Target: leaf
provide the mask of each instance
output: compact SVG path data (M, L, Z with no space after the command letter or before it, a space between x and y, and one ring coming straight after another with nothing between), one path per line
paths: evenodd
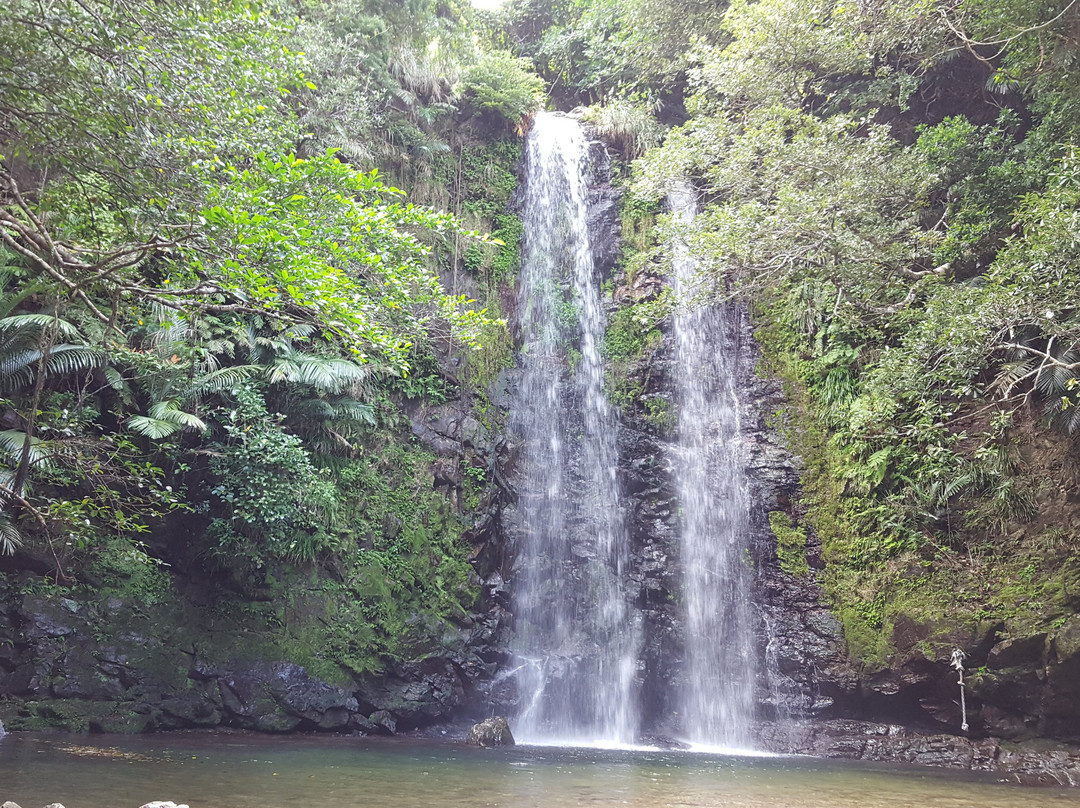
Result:
M221 369L208 373L198 378L194 382L182 395L182 400L191 400L209 394L229 389L246 381L253 375L262 370L262 366L256 365L241 365Z
M156 403L149 409L149 416L154 419L177 424L178 426L199 431L205 431L209 428L206 423L196 415L181 410L179 400L173 399Z
M82 338L77 329L71 324L50 314L40 313L11 315L0 319L0 334L9 334L17 332L35 332L39 334L48 329L54 329L58 336L68 340Z
M132 416L125 421L126 426L141 435L156 440L170 436L181 429L181 425L172 421L168 421L145 416Z
M26 432L22 430L11 429L0 431L0 453L6 454L9 461L12 466L16 465L20 462L26 437ZM52 446L47 442L37 437L32 437L30 444L29 462L33 465L47 465L54 453Z
M64 376L87 372L105 363L107 357L104 352L81 345L62 344L53 347L50 351L45 363L46 377ZM43 353L40 349L34 348L10 354L0 363L0 390L14 390L31 384Z
M0 555L12 555L15 551L23 542L23 538L20 532L10 517L4 514L0 514Z

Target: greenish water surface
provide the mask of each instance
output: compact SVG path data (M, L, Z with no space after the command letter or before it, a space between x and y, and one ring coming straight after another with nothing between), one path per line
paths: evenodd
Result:
M753 758L674 752L523 747L486 751L447 741L296 736L278 737L231 733L184 733L146 736L83 736L16 734L0 739L0 801L12 800L27 808L59 802L70 808L135 808L150 800L171 800L198 808L351 808L355 806L410 808L625 806L632 808L878 808L1024 808L1080 805L1080 792L1062 788L1030 788L997 782L994 778L927 769L901 769L798 758Z

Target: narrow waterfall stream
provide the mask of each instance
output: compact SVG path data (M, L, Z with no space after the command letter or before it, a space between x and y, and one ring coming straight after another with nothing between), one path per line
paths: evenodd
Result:
M751 626L751 574L746 543L750 529L734 354L727 306L692 307L674 318L677 378L678 436L676 483L682 508L681 547L684 581L686 663L685 684L680 700L685 740L694 745L734 749L750 747L749 726L753 711L755 667ZM675 238L672 243L675 293L680 301L691 300L696 293L698 266L686 244ZM677 226L690 227L697 212L697 199L688 183L668 194L668 204Z
M522 441L523 471L519 485L514 595L519 708L513 721L515 736L528 743L633 744L639 731L634 682L641 639L640 618L627 602L628 535L616 477L616 417L604 394L600 349L605 322L587 229L587 142L579 123L568 117L543 113L536 117L527 141L523 255L519 299L523 338L523 375L511 406L511 430Z

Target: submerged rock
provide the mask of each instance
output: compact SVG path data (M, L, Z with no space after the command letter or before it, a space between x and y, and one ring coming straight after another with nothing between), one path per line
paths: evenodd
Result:
M500 716L496 716L485 720L475 725L470 729L465 742L469 745L473 745L487 748L499 746L515 746L515 741L510 730L507 718Z

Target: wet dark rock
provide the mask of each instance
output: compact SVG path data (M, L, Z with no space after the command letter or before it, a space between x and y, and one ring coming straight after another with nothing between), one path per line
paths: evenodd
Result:
M987 662L987 667L991 669L999 669L1041 662L1044 658L1047 637L1046 633L1038 633L1028 637L1004 640L991 648Z
M205 693L194 690L176 694L161 701L160 706L163 716L163 725L182 727L214 727L222 724L223 718L218 704Z
M99 605L94 599L80 601L77 609L42 602L40 598L16 597L0 602L0 646L8 650L0 660L0 705L4 721L21 729L58 725L74 731L140 732L158 729L229 726L269 732L301 730L377 732L420 726L469 710L481 711L476 701L496 674L498 656L487 644L504 642L505 607L497 606L494 618L478 621L461 614L460 639L447 636L449 646L462 648L454 658L432 658L410 665L398 665L377 676L358 677L357 685L330 685L293 661L267 659L257 643L245 656L235 654L229 635L205 636L205 650L186 644L176 648L150 625L141 611L128 604L112 604L107 618L114 633L101 640ZM180 612L170 616L167 606L158 606L155 619L166 625L178 625L184 620ZM375 724L367 716L384 711L388 719ZM475 651L487 653L486 662Z
M758 740L765 749L824 757L912 763L916 765L999 772L1018 782L1036 784L1080 785L1080 748L1040 742L1007 745L991 738L969 738L955 735L918 733L896 724L841 720L827 720L801 723L784 726L774 724L758 726Z
M685 750L690 748L689 745L672 737L664 735L644 734L638 741L643 745L668 750Z
M71 634L77 621L73 614L58 603L38 597L26 597L18 614L24 623L23 634L30 640L63 637Z
M394 734L397 728L397 719L392 712L385 710L379 710L374 712L369 716L369 720L377 727L384 731L387 734Z
M594 265L598 273L604 277L609 275L619 259L621 248L621 223L618 207L622 192L611 184L611 160L606 147L597 139L591 127L585 126L586 135L592 138L588 147L588 172L586 178L589 190L587 224Z
M496 716L485 720L476 724L471 727L465 740L465 744L489 748L500 746L514 746L515 742L506 717Z

